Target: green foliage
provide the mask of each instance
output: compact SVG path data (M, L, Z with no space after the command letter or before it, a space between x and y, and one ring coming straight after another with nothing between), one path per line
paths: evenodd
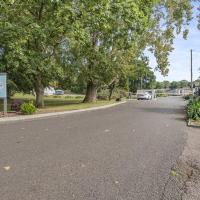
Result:
M75 14L79 15L79 20L75 24L76 32L74 32L75 42L71 43L72 47L71 52L74 58L74 65L78 66L79 70L79 75L85 82L92 81L96 86L100 86L103 84L108 84L121 75L126 71L126 65L130 59L137 54L138 51L141 51L140 45L142 32L145 31L148 26L148 22L153 8L153 3L149 1L145 4L139 1L109 1L105 0L96 2L97 1L85 1L76 1L76 7L79 12L75 11ZM93 13L92 15L88 15L88 13Z
M193 0L182 0L178 1L174 0L159 0L155 2L155 7L153 15L154 16L151 22L152 26L149 31L147 35L147 39L151 47L150 49L156 58L157 62L157 68L163 75L167 75L169 70L169 55L173 50L173 41L177 34L182 33L183 37L187 39L188 31L187 26L192 18L192 8L193 8L192 4Z
M191 85L190 84L187 80L182 80L180 81L171 81L173 82L166 81L160 82L156 82L156 87L154 88L159 89L174 89L183 88L187 88Z
M8 73L8 77L16 84L21 91L28 92L34 88L37 96L42 96L43 94L44 87L49 86L50 82L56 79L57 77L62 75L62 68L60 64L60 55L63 48L62 43L63 39L65 39L67 31L69 30L68 21L71 14L70 9L70 3L59 1L53 1L49 0L45 1L42 0L38 1L30 0L24 1L20 0L16 2L6 3L4 1L0 0L0 49L3 49L0 60L0 70L6 71ZM43 102L35 102L39 104Z
M32 103L34 102L29 102L27 103L23 103L20 108L20 110L23 114L27 115L31 115L35 113L36 112L36 108L34 104Z
M187 115L188 119L196 120L200 120L200 98L198 97L193 97L195 98L191 99L187 106Z
M129 82L129 90L132 92L136 92L138 88L139 89L141 88L146 89L151 89L155 88L156 81L156 77L154 73L150 67L149 68L149 63L148 58L147 58L143 56L142 55L140 59L136 59L132 62L132 66L133 65L128 74Z
M123 98L127 98L128 96L128 95L127 91L122 89L116 88L115 88L113 92L110 100L112 99L116 99L120 97ZM109 89L101 89L98 93L97 98L100 100L108 100L109 98L110 93Z
M160 97L166 97L169 96L165 93L159 93L155 96Z
M43 91L45 87L49 86L51 82L56 81L66 89L78 92L85 92L88 81L96 89L100 88L105 85L110 86L115 82L117 87L127 87L125 79L130 68L134 68L136 82L138 82L138 76L142 77L144 87L154 88L155 84L155 77L152 70L138 67L132 63L135 58L137 61L143 51L149 47L151 52L155 55L158 64L157 69L163 74L167 75L169 62L168 61L169 53L173 50L172 45L176 33L181 33L181 29L182 25L186 26L191 19L192 13L191 0L174 1L170 0L136 0L119 0L115 1L109 0L93 1L85 0L79 1L67 0L26 0L8 1L0 0L0 70L7 72L12 85L13 90L28 92L34 89L36 93L36 102L37 106L43 106ZM183 30L184 38L187 34L187 30Z
M170 89L175 89L180 88L180 83L176 81L172 81L170 85Z
M187 95L183 97L185 98L183 99L188 100L192 100L193 96L191 95Z
M108 100L109 96L109 90L107 89L103 89L98 92L97 99L102 100Z

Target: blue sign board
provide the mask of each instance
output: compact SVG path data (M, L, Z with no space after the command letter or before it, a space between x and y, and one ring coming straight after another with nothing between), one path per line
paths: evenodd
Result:
M0 98L7 98L7 77L6 73L0 73Z

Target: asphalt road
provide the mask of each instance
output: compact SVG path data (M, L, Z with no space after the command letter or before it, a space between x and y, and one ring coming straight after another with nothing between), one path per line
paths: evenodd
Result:
M182 98L172 97L170 98L162 98L156 101L133 101L108 109L78 113L52 118L6 124L0 124L0 199L3 200L159 200L161 199L172 167L180 155L184 147L186 132L183 110L184 104Z

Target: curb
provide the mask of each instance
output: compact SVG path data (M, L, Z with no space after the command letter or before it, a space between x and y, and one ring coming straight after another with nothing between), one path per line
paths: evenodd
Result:
M64 111L59 112L47 113L31 115L27 115L11 117L0 118L0 124L6 123L19 121L32 120L47 118L56 117L64 115L76 113L90 111L100 110L113 107L119 105L126 103L128 101L123 101L123 102L111 104L110 105L106 105L97 107L82 109L78 110Z
M188 124L187 122L188 126L189 127L200 128L200 124L197 124L191 120L188 120Z

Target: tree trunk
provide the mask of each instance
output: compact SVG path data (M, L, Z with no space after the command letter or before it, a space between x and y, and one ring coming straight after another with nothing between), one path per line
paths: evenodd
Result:
M114 88L111 88L109 91L109 101L111 101Z
M44 106L44 97L43 99L44 95L44 90L42 86L41 88L37 88L36 91L36 107L39 108L43 108Z
M37 81L35 90L36 94L36 107L39 108L43 108L44 106L44 87L41 80L41 79L40 75L38 78L37 76Z
M111 101L112 95L115 88L115 80L109 87L109 101Z
M91 81L90 80L87 84L87 88L85 97L83 102L85 103L92 102L96 101L97 93L97 86Z

